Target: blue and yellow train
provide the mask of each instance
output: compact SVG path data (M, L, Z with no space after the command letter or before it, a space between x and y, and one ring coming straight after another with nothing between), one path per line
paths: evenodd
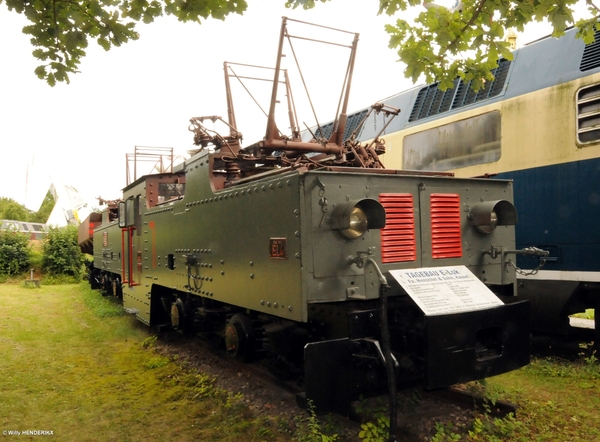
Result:
M517 247L535 246L547 250L549 255L543 264L537 257L520 257L514 264L521 269L518 281L518 295L531 301L532 309L532 329L564 334L573 332L569 324L569 314L600 306L600 33L594 44L586 45L575 36L577 30L571 29L561 38L543 38L516 50L512 61L500 60L494 72L495 79L478 92L472 90L469 83L457 79L452 89L441 91L436 84L416 87L381 101L402 110L385 130L386 154L382 157L386 167L394 169L453 172L458 177L494 176L514 180L515 204L519 209L517 229ZM361 140L369 140L387 123L384 116L370 116L361 133L354 134ZM366 109L350 115L347 134L368 114ZM600 327L596 316L596 334ZM320 129L325 133L330 127Z

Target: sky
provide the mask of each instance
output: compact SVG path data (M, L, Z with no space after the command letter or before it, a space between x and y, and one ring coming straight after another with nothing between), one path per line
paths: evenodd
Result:
M172 17L163 17L149 25L138 25L140 39L106 52L91 41L78 73L70 76L71 83L50 87L32 73L38 64L31 54L32 47L27 36L20 31L27 23L22 16L0 6L0 150L1 154L0 197L7 197L32 207L46 192L51 181L74 187L91 206L97 207L96 197L115 200L126 183L126 154L133 152L135 146L172 147L178 156L194 148L188 127L190 118L205 115L226 116L223 61L274 66L282 16L360 33L349 111L356 110L414 86L403 75L404 68L388 45L384 24L393 22L393 18L377 15L378 2L374 0L333 0L308 11L285 9L283 0L248 0L249 7L243 16L230 16L224 21L207 19L203 24L181 23ZM326 78L340 65L345 69L346 59L337 53L331 57L318 48L306 49L299 61L308 78ZM244 133L244 145L250 144L262 138L265 126L263 120L242 120L242 116L255 115L257 109L242 100L242 105L236 105L239 129ZM330 97L331 86L318 81L316 93L312 82L308 88L315 97ZM548 27L538 26L520 40L532 40L548 34ZM299 121L311 125L310 115L299 109ZM295 99L301 93L301 84L292 83ZM319 115L321 122L330 120L332 116ZM301 28L297 34L306 35Z

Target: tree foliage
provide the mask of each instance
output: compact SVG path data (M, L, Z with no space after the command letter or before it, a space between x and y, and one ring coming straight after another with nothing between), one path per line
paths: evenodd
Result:
M0 200L0 219L20 221L27 221L30 213L24 206L9 198L2 197Z
M0 219L19 221L46 223L55 205L55 201L50 191L48 191L40 208L37 212L33 212L17 202L10 198L0 197Z
M472 80L473 89L479 89L492 75L489 71L496 66L499 57L512 58L505 36L506 29L513 28L521 32L527 23L547 19L553 27L553 37L561 36L567 27L574 25L579 28L578 36L588 43L593 41L594 30L600 16L600 10L592 0L586 0L589 16L576 22L573 16L574 7L578 0L456 0L454 7L437 6L428 0L379 0L379 13L388 15L396 21L385 27L390 36L390 47L397 50L400 61L406 64L405 75L415 81L423 76L428 82L439 81L442 89L452 86L454 79L459 76L466 80ZM45 79L52 87L58 81L69 82L69 75L76 72L91 38L106 50L139 38L134 26L139 22L149 23L162 14L173 15L183 22L191 21L199 23L210 17L222 20L231 13L243 14L247 7L246 0L0 0L0 4L5 2L9 10L24 14L31 23L22 30L30 36L35 49L32 54L43 63L34 71L40 79ZM286 0L286 7L308 9L330 0ZM412 23L400 17L409 7L423 10Z
M15 275L20 274L27 270L29 265L29 250L28 235L10 230L0 230L0 275Z
M47 222L54 207L56 203L50 191L49 190L46 194L44 199L38 211L30 215L28 221L34 222L45 223Z
M193 21L199 23L208 17L223 19L231 13L241 13L247 9L246 0L51 0L0 0L0 4L5 2L9 10L25 15L31 23L23 28L23 32L31 37L30 41L35 48L33 52L34 57L42 61L41 65L36 68L35 73L40 79L45 79L52 87L58 82L69 82L69 74L76 73L81 60L86 54L86 50L90 39L95 40L105 51L133 40L137 40L139 36L135 29L136 22L150 23L163 14L173 15L183 22Z
M455 2L454 7L449 8L432 6L424 8L412 25L399 17L395 23L385 26L390 36L390 47L398 49L399 60L406 64L405 76L415 81L423 74L428 82L439 81L442 90L453 86L454 79L460 76L466 81L471 80L473 89L479 90L485 81L493 79L491 69L496 68L498 58L513 59L512 55L505 37L505 31L512 28L522 32L527 23L547 19L553 28L552 36L557 37L563 35L567 27L575 25L578 29L578 35L586 43L593 42L600 11L591 0L587 0L589 17L576 22L573 15L574 7L578 0L466 0ZM380 0L380 12L393 16L409 7L418 5L420 0Z
M51 275L65 275L77 278L81 277L83 259L83 255L79 247L77 239L77 228L71 225L59 228L51 227L43 243L43 270Z
M547 19L553 28L552 36L561 37L569 26L577 26L579 36L586 43L594 42L594 31L600 17L600 10L592 0L586 0L589 17L575 21L573 14L577 0L455 0L454 5L449 7L439 6L429 0L379 0L379 14L386 14L391 17L397 17L395 23L386 25L386 30L390 37L389 47L397 50L399 58L406 66L405 76L415 82L423 76L428 83L440 82L440 89L444 90L453 86L454 80L458 77L471 82L471 87L475 90L481 89L485 81L494 79L490 71L496 67L499 58L512 60L513 56L505 37L508 29L524 30L526 24ZM315 6L315 0L288 0L287 6L309 8ZM423 9L413 22L401 18L402 13L412 7Z

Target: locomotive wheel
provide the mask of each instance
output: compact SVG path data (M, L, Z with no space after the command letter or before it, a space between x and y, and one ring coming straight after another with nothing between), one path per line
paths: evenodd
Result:
M115 278L111 280L111 285L112 289L111 293L113 297L122 298L122 290L121 283L119 278Z
M228 320L225 330L225 344L227 352L230 355L245 362L249 362L252 358L254 351L254 335L251 320L246 316L242 314L236 314Z
M174 302L172 303L171 308L171 324L174 330L182 330L185 322L185 315L183 302L179 298Z
M102 277L102 296L110 296L112 293L112 285L110 279L108 275L104 274Z

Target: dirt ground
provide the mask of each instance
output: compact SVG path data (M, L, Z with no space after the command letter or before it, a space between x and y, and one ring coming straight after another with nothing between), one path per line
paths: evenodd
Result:
M308 417L308 412L297 405L295 393L278 385L276 381L268 374L262 374L260 369L247 369L245 365L226 356L217 354L210 346L196 338L185 337L176 333L161 335L157 343L157 349L162 355L171 356L177 355L178 360L201 372L214 376L219 387L233 393L241 393L246 404L256 413L291 422L297 422ZM398 440L411 442L415 441L428 441L436 432L436 423L449 424L452 431L459 432L461 428L468 428L473 419L474 413L472 403L467 399L461 403L457 403L455 395L450 398L438 392L426 392L418 388L399 392ZM341 429L339 434L343 441L359 441L360 422L361 416L347 416L335 415L331 417ZM365 405L367 410L374 410L381 404L387 404L387 396L370 399Z

